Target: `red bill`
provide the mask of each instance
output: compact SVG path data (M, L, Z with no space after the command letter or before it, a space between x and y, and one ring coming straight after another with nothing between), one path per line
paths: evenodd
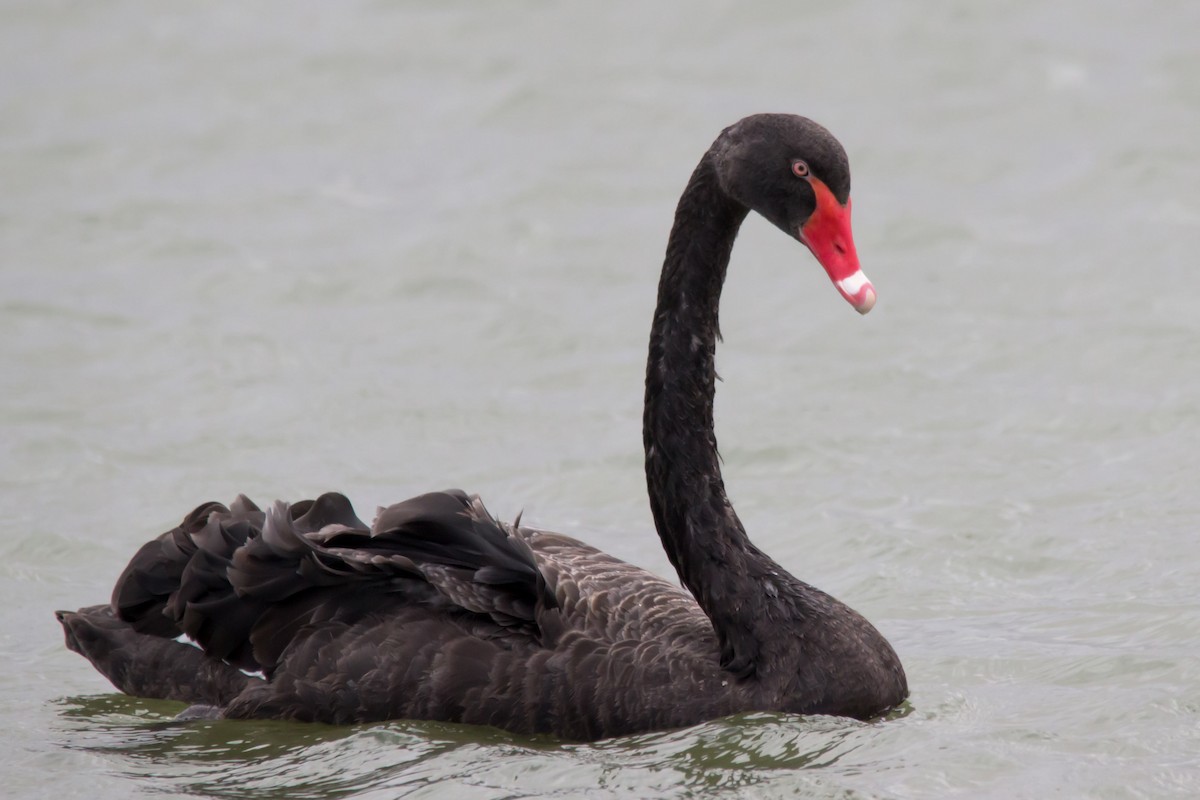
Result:
M844 206L840 204L826 185L814 176L809 179L816 197L816 209L799 231L798 237L810 250L824 268L837 289L848 302L863 315L869 312L876 302L876 293L871 283L861 271L854 244L851 226L851 203L849 198Z

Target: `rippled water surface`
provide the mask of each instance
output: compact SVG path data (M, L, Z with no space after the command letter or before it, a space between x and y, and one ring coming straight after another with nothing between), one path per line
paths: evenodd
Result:
M580 797L1192 797L1200 795L1200 403L1200 53L1196 2L820 3L164 3L37 1L0 7L0 653L0 774L10 797L449 798ZM683 730L579 746L427 722L341 728L274 723L171 723L180 706L122 697L64 644L51 612L103 601L131 552L200 502L246 492L262 502L340 488L369 516L375 505L455 484L482 494L494 513L573 533L654 571L670 572L652 529L640 467L640 374L657 273L675 198L699 156L725 124L762 109L806 113L836 131L852 157L857 247L881 300L865 319L843 304L807 252L760 220L748 222L735 253L723 305L718 424L728 488L753 538L793 572L861 609L896 645L911 678L910 704L880 723L753 714Z

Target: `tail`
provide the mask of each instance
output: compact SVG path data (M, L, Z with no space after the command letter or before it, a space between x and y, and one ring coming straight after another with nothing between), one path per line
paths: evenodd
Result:
M249 637L252 625L264 611L264 603L243 603L226 576L235 550L260 535L265 515L250 499L240 496L228 508L214 501L197 507L177 527L148 542L135 555L116 582L111 604L55 613L65 632L67 648L85 657L121 691L134 696L182 701L198 705L224 707L245 689L266 681L246 673L262 670ZM362 528L345 498L330 493L315 501L304 501L289 507L294 523L305 528L321 528L333 521ZM184 634L202 645L203 649L179 640Z
M118 619L109 605L97 605L75 611L58 611L55 615L64 628L67 648L85 657L121 691L134 696L182 701L188 703L224 706L249 686L263 682L260 678L251 676L228 664L208 656L200 649L185 643L150 634L140 633L130 624Z
M223 707L250 685L264 681L177 638L184 632L171 607L194 556L202 549L192 537L196 536L216 552L200 553L199 564L211 564L215 572L221 570L221 560L246 538L252 522L262 513L247 498L239 497L231 510L218 503L204 503L188 515L180 525L142 546L117 581L111 604L55 613L64 630L67 648L83 656L118 689L130 695ZM213 515L235 520L224 528L207 524Z

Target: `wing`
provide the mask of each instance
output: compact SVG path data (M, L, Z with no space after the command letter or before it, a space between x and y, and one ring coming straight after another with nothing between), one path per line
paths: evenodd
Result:
M489 514L478 498L453 490L426 494L380 510L370 530L356 516L347 498L336 493L290 505L278 503L265 513L244 497L227 507L212 502L199 507L180 525L142 548L119 579L112 599L115 612L138 632L169 637L187 634L210 656L246 670L263 670L270 677L288 647L323 626L347 626L393 604L421 607L429 613L470 618L473 627L482 623L491 637L517 636L546 644L560 627L554 588L539 569L529 546Z
M675 583L564 534L521 527L517 532L536 554L540 569L554 590L564 628L607 642L636 641L645 645L655 642L669 642L676 654L708 653L715 647L711 624L689 593Z

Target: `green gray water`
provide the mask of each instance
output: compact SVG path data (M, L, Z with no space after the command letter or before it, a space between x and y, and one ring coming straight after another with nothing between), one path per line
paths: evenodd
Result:
M0 6L0 775L6 797L503 798L528 797L1192 797L1200 795L1200 490L1200 311L1200 5L1194 2L774 3L103 3L42 1ZM791 570L863 611L892 640L907 666L913 694L904 714L875 724L761 715L582 747L446 725L401 723L344 729L278 724L166 724L178 706L121 697L63 644L52 611L102 601L133 549L204 499L299 497L342 489L367 516L375 505L455 484L482 494L494 512L578 535L640 565L668 573L651 526L640 468L640 374L658 267L675 199L697 159L723 125L763 109L804 113L831 127L852 156L857 247L880 304L861 319L838 296L807 252L758 219L747 225L735 254L724 304L717 419L729 490L753 538Z

